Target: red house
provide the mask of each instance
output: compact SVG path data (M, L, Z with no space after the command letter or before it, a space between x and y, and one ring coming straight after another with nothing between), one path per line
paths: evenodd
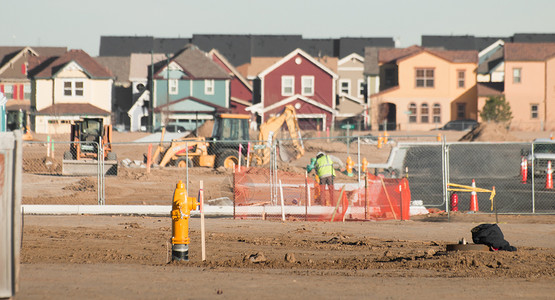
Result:
M254 105L246 110L257 114L258 122L262 123L273 115L281 113L285 105L290 104L295 107L300 127L304 129L313 129L324 130L333 124L335 115L335 82L338 76L329 68L299 48L292 52L261 72L254 81Z
M209 53L210 58L227 72L231 76L229 96L230 94L229 105L232 113L244 114L249 112L244 110L252 105L252 86L247 79L243 77L229 61L220 52L213 48Z

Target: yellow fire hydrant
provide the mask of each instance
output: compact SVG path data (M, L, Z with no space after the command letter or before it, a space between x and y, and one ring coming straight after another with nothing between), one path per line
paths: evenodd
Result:
M188 261L188 251L190 240L188 235L189 231L189 222L190 212L197 209L198 203L194 197L187 197L187 192L184 184L181 180L177 183L173 198L171 215L172 219L172 261L177 260L177 261L181 260Z

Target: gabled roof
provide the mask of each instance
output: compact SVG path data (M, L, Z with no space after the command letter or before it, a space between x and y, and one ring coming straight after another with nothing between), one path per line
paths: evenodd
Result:
M555 55L555 43L506 43L504 48L505 50L505 61L542 61L554 55Z
M477 85L477 92L479 97L483 97L492 96L502 95L504 91L504 82L478 82Z
M402 60L420 53L425 52L429 53L438 57L454 63L478 63L478 52L474 50L445 50L429 49L418 46L410 46L412 47L404 48L382 49L379 52L379 63L388 63L395 62Z
M3 78L27 78L27 73L22 73L18 66L17 70L10 72L5 73L8 70L13 69L9 67L18 60L22 58L28 52L30 55L26 62L32 61L34 56L35 57L39 56L46 57L53 55L60 55L66 52L66 48L62 47L33 47L26 46L22 47L0 47L0 72Z
M55 75L67 65L73 61L83 68L87 75L93 78L113 78L114 76L112 72L82 50L71 50L43 66L39 72L32 75L36 78L50 78L55 77Z
M337 64L340 65L341 65L352 60L353 59L357 60L361 62L364 62L364 58L360 55L356 53L353 53L339 60Z
M257 75L262 78L263 77L277 68L297 55L300 55L320 68L329 74L335 79L337 79L338 75L329 68L315 59L311 56L309 55L301 49L298 48L290 53L274 64Z
M152 63L156 64L166 59L165 54L156 53L152 54L132 53L130 57L130 64L129 79L130 81L147 80L149 72L149 68Z
M236 76L252 93L252 86L244 76L229 62L225 56L220 53L217 49L214 49L210 50L209 55L214 56L232 72L234 76Z
M208 57L205 52L202 51L193 45L189 45L177 53L170 59L170 63L174 62L178 64L184 71L186 73L193 78L200 79L230 79L230 77L226 71ZM161 61L163 68L167 65L164 61ZM155 73L158 73L163 69L161 68Z
M339 52L337 56L340 58L342 58L352 53L356 53L360 55L364 55L365 47L369 46L374 47L379 47L390 48L395 47L395 43L392 37L344 37L339 39L338 43L339 45Z
M130 57L118 56L103 56L101 57L96 57L95 59L106 68L114 74L115 78L115 82L120 83L130 83Z
M238 66L237 69L240 73L248 79L253 79L264 70L280 60L283 57L253 57L250 59L250 63L248 63Z
M317 107L323 110L329 111L333 114L336 113L334 109L319 102L315 100L299 94L295 94L271 105L270 106L262 107L262 102L255 105L249 106L251 107L244 109L253 113L262 114L290 103L296 100L301 100Z
M425 35L421 35L421 43L422 47L429 48L442 48L446 50L474 50L481 51L496 41L500 39L508 42L512 39L509 37L477 37L470 35L453 36Z
M36 115L82 115L105 116L109 116L111 113L105 110L99 108L91 104L87 103L59 103L48 107L36 112Z
M480 74L486 74L496 67L501 63L504 61L504 51L503 47L500 47L493 52L481 63L479 65L477 69L477 73Z
M228 112L231 110L228 108L226 108L215 104L211 102L207 101L192 96L188 96L183 98L158 106L153 110L156 112L160 112L164 111L165 108L168 108L177 103L182 102L187 100L191 100L212 108L217 112ZM176 113L182 113L193 112L195 111L172 111Z

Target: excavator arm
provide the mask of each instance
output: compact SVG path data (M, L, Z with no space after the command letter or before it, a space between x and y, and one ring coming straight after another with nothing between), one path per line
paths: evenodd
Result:
M258 164L263 165L268 163L270 159L270 156L272 141L276 132L282 127L284 123L287 125L290 136L297 153L295 158L297 159L304 155L305 150L302 141L300 130L298 125L295 108L291 105L287 105L281 115L272 117L260 126L259 135L259 146L255 158Z

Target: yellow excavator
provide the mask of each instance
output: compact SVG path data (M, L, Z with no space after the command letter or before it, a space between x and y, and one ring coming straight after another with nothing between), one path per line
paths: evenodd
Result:
M152 156L152 163L161 167L176 166L181 168L198 166L209 167L220 167L231 168L239 164L239 145L241 145L241 164L245 166L248 155L249 125L250 116L242 114L220 114L215 117L212 137L196 137L176 139L172 140L169 146L164 146L163 139L164 130L161 141ZM260 126L258 141L250 158L251 165L262 165L270 163L272 140L285 123L288 127L290 138L295 149L295 160L304 155L304 149L294 107L289 104L279 116L272 117ZM281 147L279 153L282 160L288 161L292 158L285 147Z
M296 115L295 108L291 105L286 105L284 110L280 115L271 117L264 123L260 127L258 140L258 144L254 147L255 151L251 159L252 165L264 165L270 162L271 154L271 147L276 135L285 123L287 126L290 138L296 153L294 155L295 159L297 159L304 155L305 151ZM285 161L291 160L287 150L281 146L281 139L278 145L280 158Z

